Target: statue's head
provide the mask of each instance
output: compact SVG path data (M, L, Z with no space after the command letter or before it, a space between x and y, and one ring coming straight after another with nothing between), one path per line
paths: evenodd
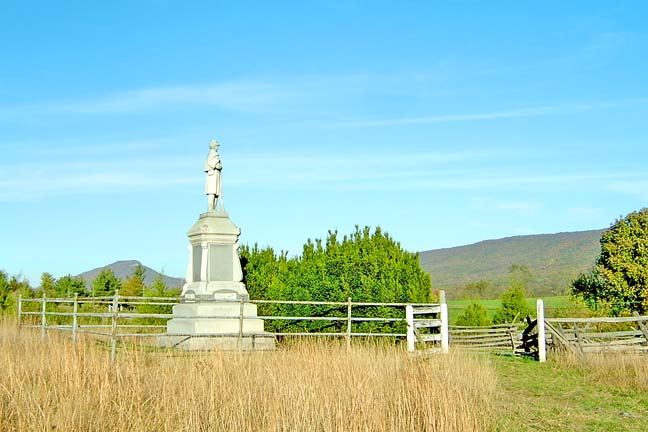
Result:
M210 149L215 150L217 150L219 146L218 142L214 139L213 138L210 142Z

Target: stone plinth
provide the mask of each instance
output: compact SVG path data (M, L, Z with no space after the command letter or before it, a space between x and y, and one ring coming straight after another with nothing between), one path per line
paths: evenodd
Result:
M162 346L179 348L186 350L206 350L217 349L232 350L236 349L251 350L274 350L275 342L274 336L264 332L264 324L262 319L257 318L257 306L248 302L203 301L194 303L181 303L173 307L173 318L167 322L167 334L159 338L159 342Z
M274 336L267 334L254 334L252 335L243 335L242 339L236 336L208 337L195 336L191 337L165 335L158 337L158 344L164 347L181 349L185 351L206 351L219 350L232 351L236 350L251 351L270 351L275 349L275 340Z
M256 306L250 303L220 302L204 302L189 304L178 304L173 307L173 319L167 323L167 334L191 334L200 335L229 333L238 335L242 328L243 333L263 333L263 320L257 318ZM243 318L241 321L241 305L243 310Z

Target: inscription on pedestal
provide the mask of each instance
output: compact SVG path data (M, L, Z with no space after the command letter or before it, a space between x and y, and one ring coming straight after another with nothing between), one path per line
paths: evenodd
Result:
M192 256L193 260L192 267L193 281L201 281L201 269L202 251L202 247L199 245L194 245L193 247Z
M209 244L209 281L233 281L233 261L232 246L227 245Z

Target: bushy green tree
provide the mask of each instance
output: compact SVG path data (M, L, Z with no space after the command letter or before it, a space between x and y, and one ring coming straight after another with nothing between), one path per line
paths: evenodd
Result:
M167 287L161 275L158 275L154 280L150 287L145 287L145 297L167 297Z
M0 270L0 311L4 312L8 308L9 304L11 291L9 285L8 275L4 271Z
M21 275L14 275L10 276L3 271L0 271L0 312L5 313L13 313L16 308L19 296L26 298L34 297L34 291L25 277Z
M363 229L357 227L351 235L339 237L337 231L329 231L326 240L307 241L300 256L288 259L285 253L277 254L271 249L242 248L241 253L243 257L245 281L252 298L267 299L330 301L346 301L348 297L357 302L429 302L431 285L429 276L420 267L417 254L404 251L401 246L379 228L372 231L368 226ZM310 306L281 306L263 308L271 313L315 316L320 315L345 315L344 307ZM342 326L341 322L300 323L301 326L338 327ZM357 325L358 330L377 331L382 324L363 323ZM403 311L393 308L375 312L384 316L400 316ZM276 323L277 328L285 324Z
M124 282L121 289L120 294L126 296L142 296L144 292L145 288L145 275L146 269L140 264L138 264L133 267L133 272Z
M456 325L465 326L488 326L492 324L492 322L488 315L488 312L484 306L478 303L473 302L467 306L463 313L458 317L456 321Z
M517 322L525 318L526 316L531 314L531 311L527 304L523 288L519 285L512 285L506 292L502 294L500 307L496 311L493 321L496 324Z
M648 207L631 213L624 218L616 220L609 230L605 231L600 240L601 252L592 270L578 276L572 283L571 293L582 298L592 307L603 306L610 309L611 313L618 314L631 311L636 311L644 315L648 310Z
M115 276L114 272L110 269L104 267L93 282L93 296L112 296L115 292L121 288L121 280Z
M43 292L49 297L56 297L56 280L51 273L43 272L41 275L41 280L40 287Z
M161 275L158 275L150 286L145 288L144 293L145 297L167 297L171 298L176 297L180 294L177 289L169 290ZM159 305L142 304L137 306L137 311L140 313L153 314L168 314L172 313L172 305L165 305L157 304ZM166 319L155 318L146 318L142 319L138 319L140 323L145 324L163 325L166 323Z
M54 290L57 297L71 297L77 294L80 296L87 296L86 284L83 278L79 277L74 278L69 274L62 277L57 280L55 286Z
M34 296L34 292L27 278L21 275L15 275L10 278L9 287L10 291L16 295L20 295L27 298Z

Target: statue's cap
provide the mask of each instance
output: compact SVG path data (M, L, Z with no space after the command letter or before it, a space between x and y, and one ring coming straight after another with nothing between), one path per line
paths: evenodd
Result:
M210 142L210 149L214 149L218 148L219 144L215 139L212 139Z

